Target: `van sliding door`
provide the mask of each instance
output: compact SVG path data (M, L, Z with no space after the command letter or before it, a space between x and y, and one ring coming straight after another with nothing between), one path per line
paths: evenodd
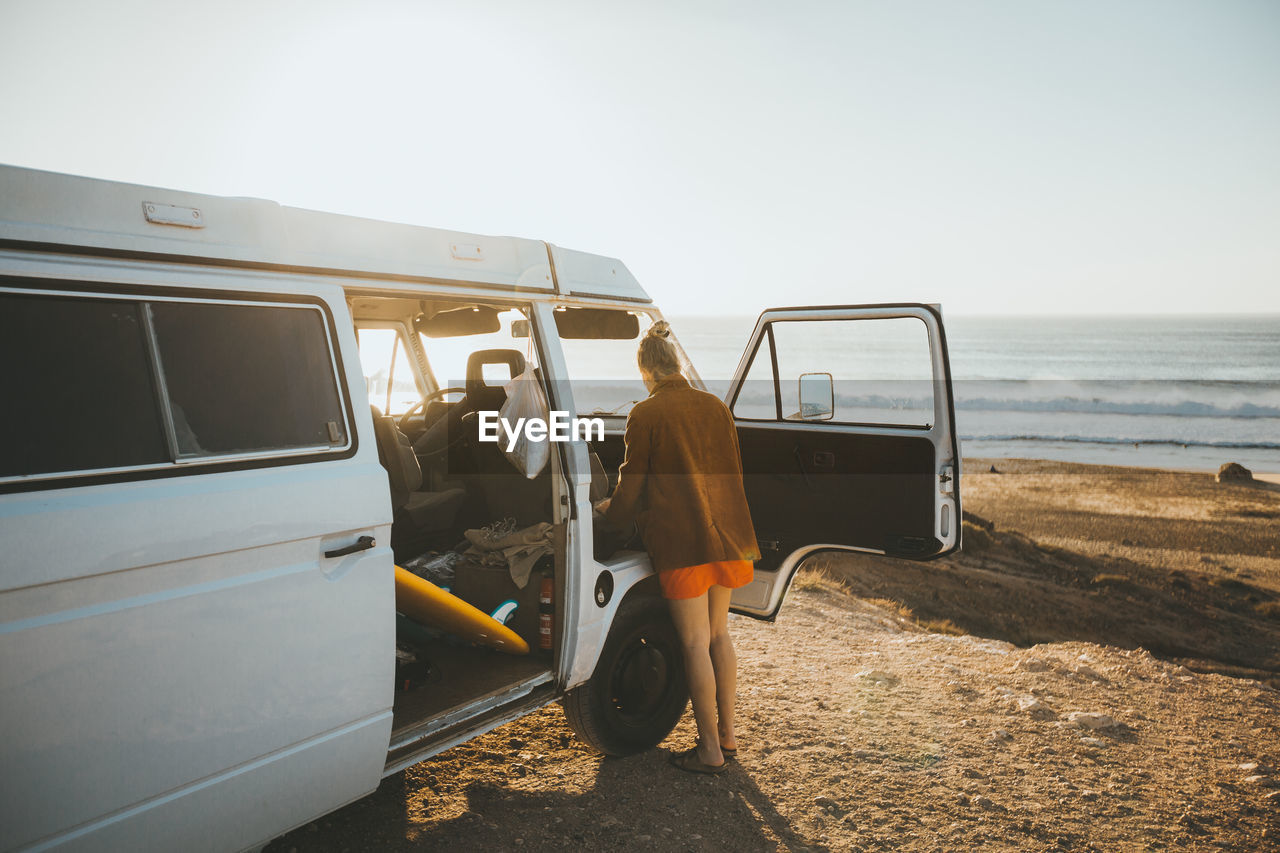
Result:
M235 850L252 846L376 788L391 727L394 645L389 489L372 440L355 440L369 425L368 405L353 406L346 388L361 388L360 373L340 358L356 344L338 287L320 297L251 294L219 299L173 287L137 287L0 279L0 354L10 373L6 440L0 450L0 719L0 849L68 844L81 849Z

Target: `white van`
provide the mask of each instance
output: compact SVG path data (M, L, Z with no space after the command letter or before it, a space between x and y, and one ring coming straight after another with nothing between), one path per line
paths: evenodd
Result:
M0 849L248 850L375 790L381 778L558 699L575 730L597 749L619 755L655 745L686 709L679 650L645 552L592 526L592 503L616 481L627 405L645 394L633 362L637 335L662 315L621 262L532 240L481 236L9 167L0 167L0 332L5 407L0 477ZM960 547L959 465L944 327L936 305L902 304L771 309L761 314L726 393L738 424L745 483L763 555L752 583L734 595L736 612L773 620L800 560L817 550L842 548L926 560ZM550 523L552 544L535 569L537 594L516 586L505 569L457 563L459 597L465 568L476 597L510 595L534 650L517 656L464 643L396 616L393 562L459 554L465 531ZM531 363L553 410L604 418L605 438L554 443L548 466L529 480L489 444L476 443L467 413L499 408L505 381ZM537 648L537 598L551 587L551 649Z

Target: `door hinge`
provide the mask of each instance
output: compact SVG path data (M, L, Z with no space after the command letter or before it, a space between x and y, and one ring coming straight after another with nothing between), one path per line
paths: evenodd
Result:
M951 466L946 466L939 475L939 482L941 494L950 494L954 493L954 468Z

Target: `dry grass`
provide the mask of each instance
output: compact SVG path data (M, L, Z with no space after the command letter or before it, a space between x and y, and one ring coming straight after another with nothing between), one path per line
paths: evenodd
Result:
M792 581L792 590L829 593L845 596L856 597L867 604L885 611L892 617L917 626L929 632L953 635L963 635L969 633L949 619L921 619L903 602L885 598L867 598L854 596L847 582L821 558L803 564Z
M1260 603L1255 606L1255 612L1261 617L1280 620L1280 600L1273 600Z
M1252 591L1252 588L1246 583L1237 579L1228 577L1213 577L1208 580L1209 584L1224 590L1241 593L1247 593Z
M901 602L889 599L881 598L863 599L867 604L883 609L907 622L915 622L915 616L912 610Z
M830 571L821 562L810 562L801 566L792 582L791 589L798 591L810 591L834 593L844 595L848 595L848 588L844 581Z
M932 633L946 634L956 636L966 635L968 632L950 620L945 618L942 619L916 620L919 626Z
M1101 586L1121 588L1134 588L1136 585L1133 579L1125 575L1104 573L1093 576L1091 583L1096 586Z

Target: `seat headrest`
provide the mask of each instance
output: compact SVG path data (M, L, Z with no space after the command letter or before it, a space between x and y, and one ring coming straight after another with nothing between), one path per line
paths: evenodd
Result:
M489 364L505 364L509 367L511 379L517 377L525 368L525 358L520 351L512 349L487 349L472 353L468 359L465 386L468 396L483 396L486 388L501 387L486 385L483 375L483 366Z

